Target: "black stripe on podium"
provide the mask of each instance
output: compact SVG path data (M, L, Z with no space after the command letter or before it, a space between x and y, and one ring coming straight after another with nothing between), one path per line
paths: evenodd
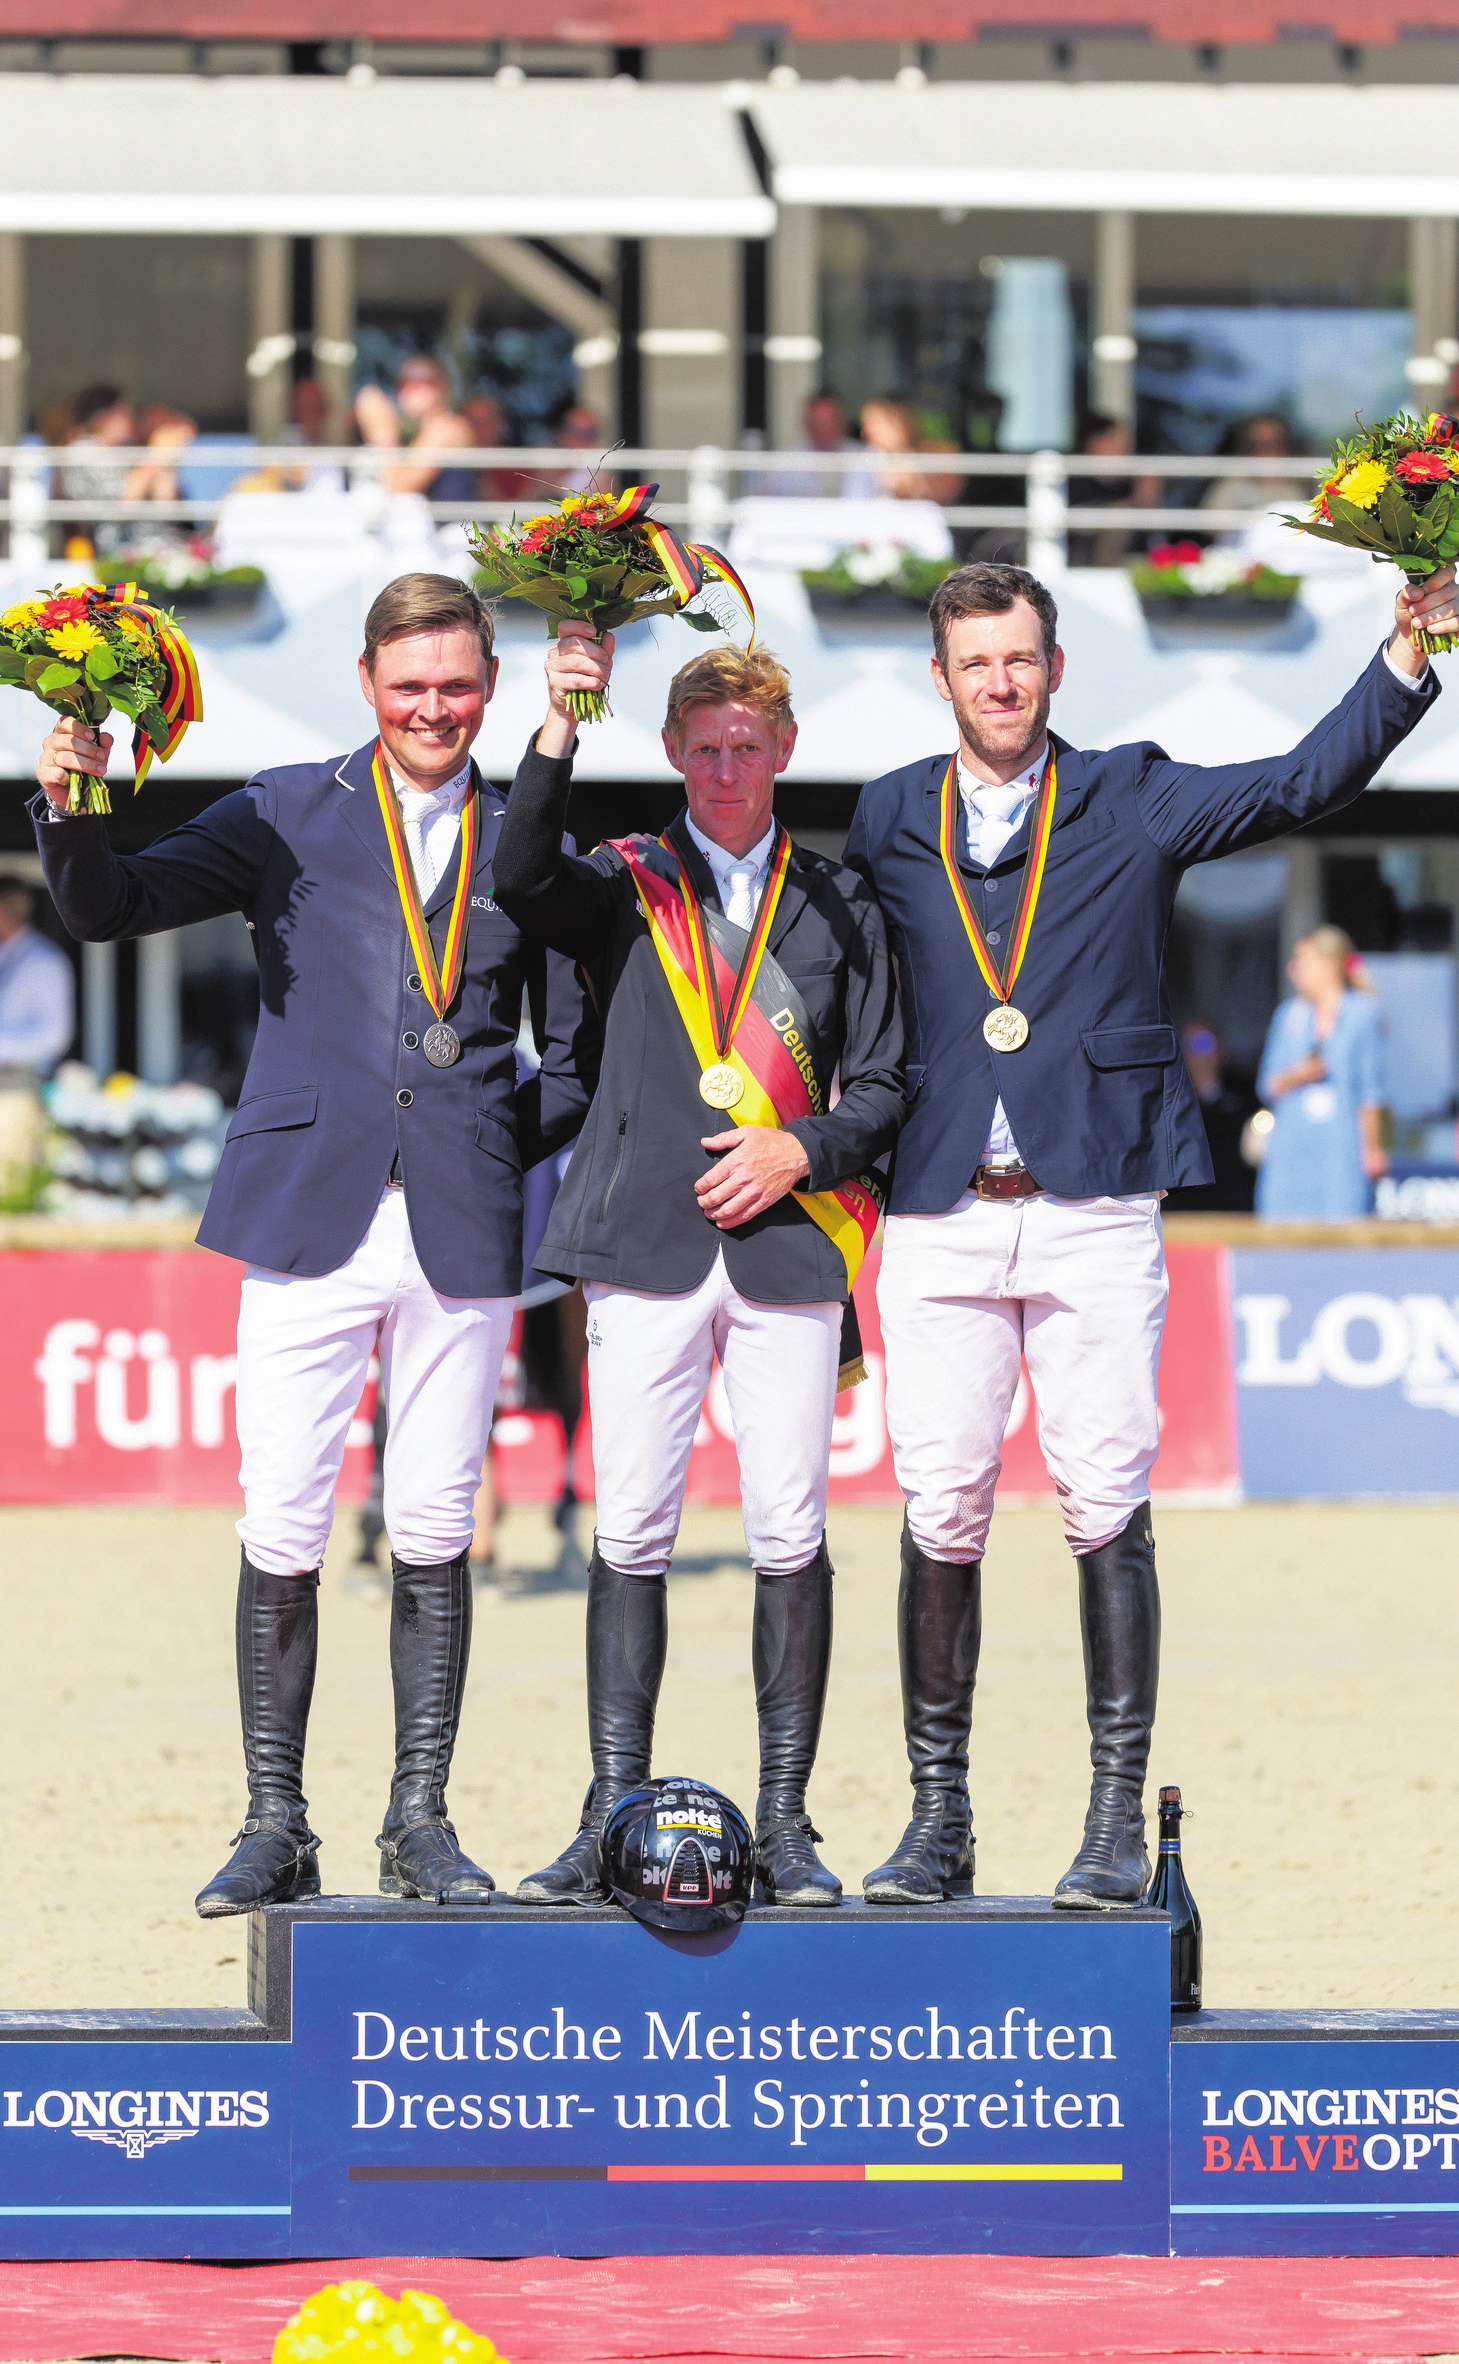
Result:
M469 2165L463 2166L428 2166L350 2166L349 2181L370 2182L546 2182L607 2181L606 2165L526 2166Z

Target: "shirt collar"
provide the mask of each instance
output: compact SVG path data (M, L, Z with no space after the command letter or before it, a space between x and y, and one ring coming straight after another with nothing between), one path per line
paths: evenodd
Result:
M776 826L774 822L759 842L742 855L737 856L703 834L686 815L686 825L688 833L709 864L717 883L722 883L734 869L749 869L754 875L767 866L775 842Z
M1003 787L995 788L995 784L981 781L966 768L960 756L958 762L959 789L965 803L971 807L978 807L986 791L995 790L1001 804L1006 796L1016 796L1019 803L1029 801L1038 793L1049 760L1050 748L1046 739L1042 752L1033 763Z
M417 808L454 809L464 802L471 780L471 761L470 756L453 778L441 784L437 789L428 791L416 789L387 763L391 783L404 808L408 799L415 800Z

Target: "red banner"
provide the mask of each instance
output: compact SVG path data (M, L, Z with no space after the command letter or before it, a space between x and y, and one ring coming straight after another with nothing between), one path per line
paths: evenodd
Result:
M4 1258L9 1353L0 1442L0 1501L231 1501L236 1497L238 1462L233 1407L239 1267L210 1253L12 1252ZM1192 1244L1170 1248L1171 1293L1161 1370L1162 1455L1154 1476L1156 1493L1231 1500L1238 1486L1227 1250ZM832 1499L898 1500L884 1418L884 1362L874 1293L879 1257L869 1256L856 1292L869 1378L839 1401L832 1446ZM550 1416L521 1412L514 1355L505 1369L496 1430L498 1484L506 1499L553 1499L560 1485L563 1437ZM735 1503L740 1490L724 1390L717 1370L704 1406L689 1475L689 1501ZM1020 1380L1005 1441L1002 1498L1051 1492L1038 1447L1036 1412L1025 1371ZM355 1499L364 1484L373 1380L351 1434L340 1498ZM591 1435L586 1416L575 1455L578 1492L591 1494Z

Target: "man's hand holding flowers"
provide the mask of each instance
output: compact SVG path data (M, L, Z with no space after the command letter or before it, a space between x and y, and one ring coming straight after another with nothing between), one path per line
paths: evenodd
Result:
M545 665L549 697L548 714L535 742L539 753L550 758L564 758L571 752L578 730L577 715L571 702L574 697L607 698L611 675L615 639L610 631L599 641L589 623L566 619L558 624L557 637L549 643Z

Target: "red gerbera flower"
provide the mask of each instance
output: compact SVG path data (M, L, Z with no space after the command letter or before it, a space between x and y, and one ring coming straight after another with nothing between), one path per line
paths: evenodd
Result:
M47 631L59 625L80 620L86 616L88 603L83 593L75 593L52 598L41 612L37 620L40 628Z
M1416 485L1445 481L1450 477L1451 467L1448 455L1440 451L1413 451L1396 462L1395 473L1407 483Z

